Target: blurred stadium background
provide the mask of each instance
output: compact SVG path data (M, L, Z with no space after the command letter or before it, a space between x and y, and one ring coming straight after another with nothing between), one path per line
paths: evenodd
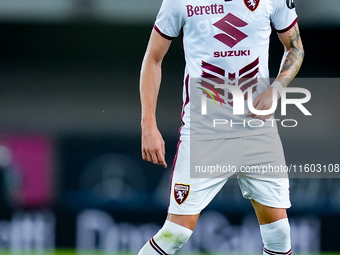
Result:
M56 249L67 249L78 251L100 251L104 254L136 253L163 223L166 214L171 166L165 170L142 161L140 154L140 111L138 89L139 70L153 22L162 0L0 0L0 202L0 249L10 254L44 253L49 250L52 255ZM300 120L298 128L280 130L288 162L294 164L315 163L326 164L340 163L339 106L339 62L340 0L296 0L306 56L299 78L310 78L305 86L312 92L312 100L307 105L313 116L305 119L299 112L291 111L291 117ZM289 211L292 229L293 248L297 254L328 252L340 253L340 178L300 178L291 180L291 197L293 206ZM211 253L240 254L261 253L260 233L249 202L242 198L236 182L233 178L203 213L193 237L182 250L181 254L204 252ZM158 112L159 127L166 141L167 161L171 162L175 152L180 121L182 80L184 63L180 40L175 40L164 62L163 83L160 93ZM273 33L270 64L272 77L276 75L283 49Z

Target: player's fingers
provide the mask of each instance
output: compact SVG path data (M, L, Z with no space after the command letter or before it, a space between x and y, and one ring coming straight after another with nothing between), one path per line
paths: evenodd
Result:
M167 164L165 160L165 143L163 139L161 146L161 150L159 155L158 156L159 161L161 165L165 168L167 168Z
M147 154L143 148L142 150L142 156L143 160L147 160Z
M256 118L265 122L266 120L270 118L272 114L268 115L255 115L254 118Z
M166 163L165 160L164 155L161 148L157 150L152 154L152 160L154 164L161 165L164 167L166 167Z
M248 114L247 112L246 117L250 117L254 118L256 115L256 114L252 112L249 110L248 109Z
M166 163L164 155L162 151L162 149L148 150L147 151L146 149L142 151L142 155L143 159L147 161L157 165L161 165L165 168L167 167L167 163Z
M159 151L161 149L155 149L151 151L150 152L151 162L157 165L161 165L160 164L158 157Z
M149 162L153 162L152 156L150 152L147 152L146 155L146 160Z
M157 148L159 149L155 149L148 151L148 161L154 164L158 165L162 165L164 160L164 157L161 151L162 151L161 148Z
M165 159L165 155L166 154L162 153L160 160L161 165L165 168L167 168L167 164Z
M156 152L155 152L151 154L152 159L152 163L157 164L155 165L159 165L160 164L158 159L157 154Z
M263 121L265 121L273 114L261 115L254 114L250 116L248 117L250 117L259 119ZM269 109L267 105L260 101L257 104L256 108L255 106L254 108L261 111L264 111Z
M256 115L254 113L250 112L250 109L246 115L246 117L255 117Z
M161 147L162 152L161 150L163 156L164 154L165 156L165 144L163 140Z
M253 104L254 108L257 109L261 107L260 104L261 106L261 97L259 96L255 98Z
M165 168L167 168L167 164L165 160L162 162L162 166Z
M254 113L249 110L246 116L246 117L257 118L261 115L258 115ZM257 110L262 110L260 109L254 108Z
M256 97L254 100L253 105L254 109L260 110L262 107L260 103L261 102L259 97ZM252 113L249 109L248 112L246 116L247 117L257 118L255 117L258 116L254 113Z
M162 151L161 153L156 156L158 156L158 160L159 164L163 166L165 168L167 168L167 164L165 160L165 156Z
M255 114L253 118L257 119L262 120L262 117L264 116Z

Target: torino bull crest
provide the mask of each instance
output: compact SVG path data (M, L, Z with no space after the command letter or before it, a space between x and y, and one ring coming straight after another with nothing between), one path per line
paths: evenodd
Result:
M246 6L249 10L253 12L254 11L256 10L259 5L260 1L261 0L244 0L244 2Z
M184 203L188 196L190 191L190 185L184 184L180 184L176 183L174 187L174 196L176 201L180 206L183 202Z

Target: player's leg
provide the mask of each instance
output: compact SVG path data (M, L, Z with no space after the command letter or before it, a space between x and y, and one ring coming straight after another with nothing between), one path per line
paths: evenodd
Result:
M138 255L162 255L173 254L179 249L187 242L191 235L193 231L197 221L199 214L195 215L179 215L169 214L166 221L161 229L157 233L157 234L146 243L139 252Z
M177 160L175 160L170 193L170 201L167 219L165 223L158 233L145 244L138 254L139 255L160 255L173 254L184 245L184 243L188 241L196 225L200 213L210 202L222 187L228 179L206 178L190 178L190 141L182 141L178 147ZM205 141L201 146L205 149L207 145ZM212 147L216 147L216 143L209 145Z
M196 225L200 214L190 215L179 215L168 213L167 220L168 220L182 226L187 228L193 231Z
M248 178L239 179L241 189L245 197L250 199L255 210L260 226L260 230L264 246L263 255L292 255L291 247L290 227L285 208L290 208L290 203L289 198L288 183L288 179L280 179L274 180L268 179L264 180Z
M264 245L264 255L291 255L290 227L287 217L286 209L291 206L289 195L289 184L288 173L279 170L285 165L284 155L281 142L278 134L267 134L260 136L253 136L245 138L242 145L243 151L244 165L255 167L259 167L258 172L240 173L238 177L239 183L244 197L251 200L257 216L260 226L261 234Z
M275 208L266 206L254 200L251 200L251 202L253 206L260 225L267 224L271 223L284 218L287 218L287 213L285 208Z
M258 202L251 200L252 204L254 208L260 225L260 229L262 238L264 245L263 255L289 255L292 253L291 248L290 227L287 216L286 209L284 208L274 208L263 205Z

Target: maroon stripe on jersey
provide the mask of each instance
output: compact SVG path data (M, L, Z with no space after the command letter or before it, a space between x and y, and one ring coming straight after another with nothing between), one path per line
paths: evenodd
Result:
M170 201L171 197L172 181L173 179L174 171L177 161L180 144L183 142L179 139L178 144L177 142L177 147L175 156L173 161L172 170L171 176L170 179L170 184L169 199ZM168 213L169 211L169 206L168 208Z
M220 98L219 94L215 88L210 84L205 82L205 83L204 85L202 81L202 86L214 92L215 95L213 95L214 99L219 101L221 105L224 103L226 102L224 100ZM204 90L203 93L204 94L208 96L206 92ZM223 95L224 95L224 91L222 90L223 91Z
M181 117L182 126L181 127L179 130L180 135L181 134L181 130L185 124L183 120L183 118L185 114L185 108L187 104L188 104L190 100L189 99L189 75L187 75L185 81L185 85L186 99L183 105L183 107ZM179 148L181 143L182 142L180 138L179 139L177 146L176 154L173 161L172 172L170 180L170 189L169 196L172 196L171 195L172 182L175 166L177 162ZM168 198L170 199L172 197ZM169 211L169 208L168 209Z
M207 82L202 80L201 83L202 87L204 87L208 89L213 91L216 94L217 93L223 96L224 96L225 91L221 88L215 88L214 86Z
M149 240L151 241L149 241L152 247L161 255L169 255L163 251L157 244L154 240L153 238L151 239Z
M253 85L257 83L258 80L256 79L258 78L254 79L251 80L247 83L241 86L241 88L240 88L243 93L246 89L247 89Z
M176 153L174 158L172 170L174 170L177 160L179 148L182 141L180 139L177 144L177 146ZM172 177L174 176L171 176L171 180L172 182ZM171 187L170 188L171 190Z
M239 71L239 76L240 76L245 73L249 71L259 64L259 56L256 60L244 67Z
M183 127L185 124L185 122L183 120L185 113L185 108L186 106L189 102L190 101L189 96L189 75L187 75L185 81L185 86L186 98L184 103L182 107L181 120L182 125L179 130L180 135L181 135L181 131Z
M283 33L286 32L292 28L298 21L298 18L296 18L287 28L280 30L275 30L279 33Z
M253 95L257 90L257 86L254 86L252 90Z
M236 78L236 73L229 73L228 79L231 81L235 80Z
M160 29L155 25L154 24L154 29L164 38L168 40L172 40L176 38L174 37L173 37L166 35L160 31Z
M202 62L202 66L203 68L218 74L222 76L225 76L225 71L222 69L214 65L207 63L203 61Z
M268 249L264 247L264 252L270 255L290 255L292 254L292 250L291 249L287 252L277 252L269 250Z
M252 89L252 94L254 94L257 90L257 86L253 86ZM248 90L244 95L244 99L247 100L248 98Z
M251 72L247 74L241 78L240 79L240 83L248 79L255 77L259 72L259 68L258 67Z
M183 122L183 118L185 114L185 108L186 106L189 102L190 101L189 96L189 76L188 74L185 80L185 85L186 99L183 106L181 117L181 121L184 126L185 123Z
M213 82L217 83L218 84L224 84L224 80L220 78L208 73L204 71L202 73L202 77L208 79Z
M228 93L228 98L229 100L233 99L233 94L232 93Z

